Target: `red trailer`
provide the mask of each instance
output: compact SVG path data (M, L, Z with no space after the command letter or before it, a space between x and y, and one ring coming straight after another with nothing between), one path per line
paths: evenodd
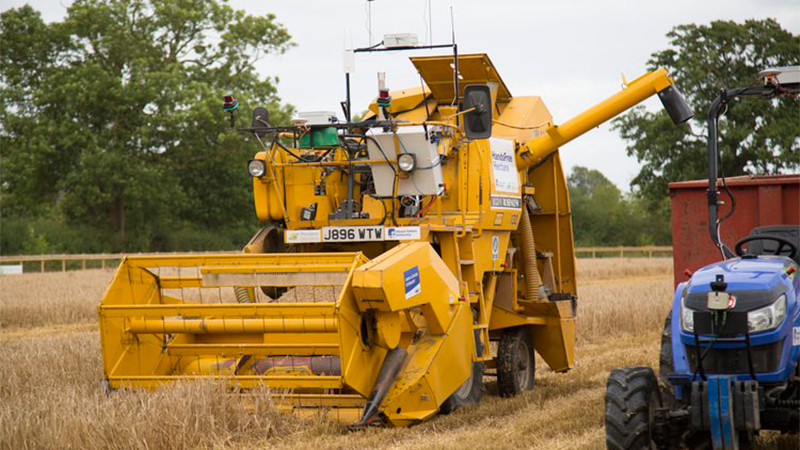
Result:
M737 241L747 236L754 227L768 225L800 225L800 174L760 176L743 176L727 178L726 181L736 200L735 213L723 222L720 233L722 241L732 248ZM721 253L714 245L709 237L708 228L708 203L706 193L708 180L669 183L671 202L674 276L675 284L688 280L687 269L692 272L706 265L721 259ZM721 193L719 198L726 203L720 207L719 217L724 217L730 210L730 200L719 183Z

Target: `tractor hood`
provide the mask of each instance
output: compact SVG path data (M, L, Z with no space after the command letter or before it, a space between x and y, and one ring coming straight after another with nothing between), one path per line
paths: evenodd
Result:
M778 297L786 292L789 284L787 270L792 263L789 258L777 256L759 256L751 258L736 258L711 264L699 270L693 274L687 288L685 305L692 309L702 311L707 310L707 294L710 290L710 283L716 280L717 275L724 275L725 280L728 284L727 291L735 297L736 301L733 311L750 311L773 303Z

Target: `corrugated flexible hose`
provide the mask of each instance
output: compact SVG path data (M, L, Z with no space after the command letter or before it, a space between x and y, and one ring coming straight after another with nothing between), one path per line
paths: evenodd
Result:
M542 284L536 261L537 261L534 234L532 228L531 222L527 208L523 205L519 228L519 241L522 252L526 289L526 299L529 301L539 301L539 288Z

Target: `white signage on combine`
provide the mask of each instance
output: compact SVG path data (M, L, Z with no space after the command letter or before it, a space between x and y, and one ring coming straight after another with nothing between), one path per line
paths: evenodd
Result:
M294 244L295 243L317 243L321 242L321 234L319 229L313 229L309 230L285 230L285 242Z
M800 327L794 327L793 330L793 346L800 346Z
M501 209L514 210L518 211L521 207L521 198L518 196L511 196L491 195L490 202L491 200L491 209Z
M329 226L319 229L285 230L285 242L289 244L329 242L356 242L379 241L411 241L421 239L421 231L419 226L384 227L380 226Z
M383 226L328 226L322 228L322 238L323 242L353 242L380 241L384 241L385 230Z
M385 239L388 240L396 240L400 241L415 240L419 240L421 237L420 226L404 226L402 227L387 227Z
M519 193L519 183L518 174L515 161L515 155L513 141L502 139L490 139L491 148L492 170L494 181L494 191L498 192Z

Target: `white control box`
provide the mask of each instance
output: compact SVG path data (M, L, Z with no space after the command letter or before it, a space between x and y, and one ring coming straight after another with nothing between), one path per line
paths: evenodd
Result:
M384 35L383 43L384 47L389 48L416 47L418 43L418 36L415 34L404 33L402 34L390 34Z
M411 195L440 195L444 190L443 174L439 156L436 145L427 140L423 126L397 127L397 145L395 145L395 133L378 129L372 129L368 134L372 139L367 139L368 151L370 160L387 160L396 161L398 153L410 153L415 155L416 167L407 177L399 179L396 196ZM388 163L371 163L371 168L377 197L392 197L395 173ZM395 163L391 163L399 175L401 172Z
M722 311L730 309L733 307L732 300L733 297L729 294L725 292L715 292L713 291L708 293L708 299L707 306L709 310L714 311Z
M336 122L338 120L336 114L330 111L308 111L306 112L299 112L297 116L300 119L305 120L307 125L324 125Z

